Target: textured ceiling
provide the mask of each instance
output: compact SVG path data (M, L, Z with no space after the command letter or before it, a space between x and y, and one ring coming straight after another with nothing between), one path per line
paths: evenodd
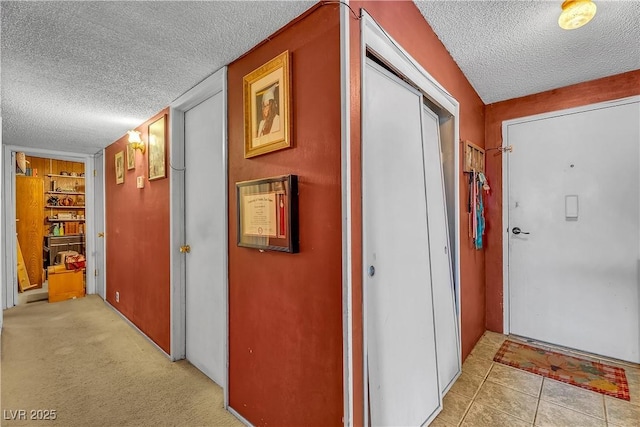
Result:
M85 153L94 153L124 135L127 129L138 125L209 75L237 58L313 5L315 1L155 1L1 1L1 91L3 144ZM563 31L557 25L561 1L415 1L418 7L485 102L490 103L640 68L640 1L597 1L598 13L592 22L579 30Z
M557 22L561 9L562 0L554 1L415 1L419 9L469 80L485 104L518 97L625 72L640 69L640 1L618 1L596 0L597 12L591 22L581 28L569 31L560 29Z
M138 125L209 75L240 56L313 5L315 1L243 2L158 2L84 1L56 2L1 1L1 80L3 144L16 145L83 153L94 153L121 137L130 128Z

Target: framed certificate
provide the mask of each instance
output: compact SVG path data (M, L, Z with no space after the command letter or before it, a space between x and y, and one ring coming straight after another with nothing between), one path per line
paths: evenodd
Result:
M299 252L298 225L298 191L296 175L282 176L236 183L237 195L237 246L294 253Z

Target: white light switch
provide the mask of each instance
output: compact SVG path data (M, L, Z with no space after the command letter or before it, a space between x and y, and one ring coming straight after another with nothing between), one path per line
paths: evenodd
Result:
M138 176L137 179L137 188L141 189L144 188L144 176Z
M578 200L578 195L566 195L565 198L565 215L567 220L577 220L579 207Z

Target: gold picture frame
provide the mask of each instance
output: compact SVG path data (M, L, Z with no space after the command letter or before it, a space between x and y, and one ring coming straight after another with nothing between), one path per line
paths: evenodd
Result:
M165 178L166 176L166 126L167 122L165 114L148 126L148 181Z
M124 182L124 151L120 151L115 154L115 170L116 184L123 184Z
M127 170L130 170L135 168L135 150L129 142L127 145Z
M291 119L290 108L291 104L290 91L290 67L289 54L287 50L252 72L246 75L243 79L244 112L245 136L244 157L248 158L291 147Z

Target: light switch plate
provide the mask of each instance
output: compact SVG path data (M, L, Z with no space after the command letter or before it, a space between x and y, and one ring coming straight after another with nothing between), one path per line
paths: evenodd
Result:
M579 205L578 199L578 195L565 195L565 216L567 220L574 220L574 221L578 219Z
M139 176L135 179L137 179L136 184L137 182L137 188L141 189L144 188L144 176Z

